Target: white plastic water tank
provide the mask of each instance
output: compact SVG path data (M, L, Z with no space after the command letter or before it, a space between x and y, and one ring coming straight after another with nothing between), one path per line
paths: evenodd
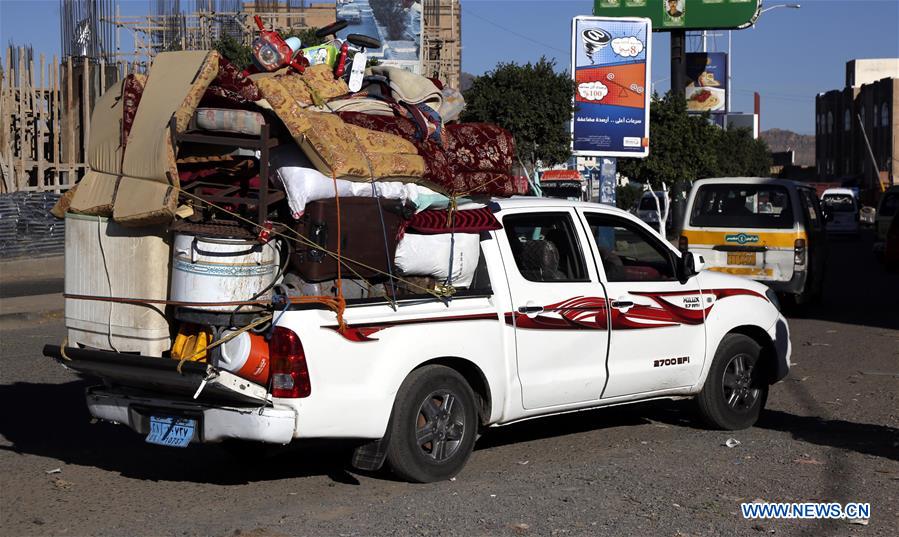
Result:
M166 231L158 226L146 228L124 227L101 217L67 214L65 232L65 293L81 295L165 300L168 294L170 249ZM137 305L67 298L64 303L69 346L81 346L121 352L136 352L146 356L160 356L171 347L170 332L164 305Z

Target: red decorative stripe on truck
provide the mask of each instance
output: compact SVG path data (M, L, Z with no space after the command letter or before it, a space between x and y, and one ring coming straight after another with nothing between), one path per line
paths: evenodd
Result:
M754 291L743 289L716 289L703 291L651 292L632 292L628 294L651 298L657 305L647 305L635 304L627 308L611 308L605 299L598 297L575 297L558 303L545 306L543 312L534 315L518 312L505 313L505 323L524 329L585 329L608 330L606 311L609 311L612 329L642 329L703 324L714 303L706 307L702 303L703 295L712 294L718 300L734 296L754 296L767 301L765 296ZM696 296L695 302L684 300L684 306L680 306L663 299L663 297L677 297Z
M532 316L522 312L508 312L503 315L506 324L521 329L564 330L608 330L608 317L611 317L611 327L617 330L644 329L703 324L707 315L718 300L735 296L754 296L768 301L764 295L748 289L715 289L702 291L646 292L630 292L631 295L651 298L656 305L635 304L627 308L612 308L605 298L578 296L544 307L542 312ZM349 341L358 342L379 341L371 335L388 328L406 325L479 320L500 320L496 313L483 313L452 316L432 317L370 323L350 324L341 335ZM695 301L684 300L685 306L675 305L663 297L682 297L695 296ZM702 302L704 295L716 296L716 301L706 308ZM325 327L337 332L337 325Z
M360 342L378 341L378 339L370 336L382 330L397 326L416 324L481 320L498 320L498 315L495 313L485 313L481 314L472 314L452 316L421 318L393 321L358 324L348 324L345 332L339 332L337 326L330 326L324 327L338 332L345 338L351 341Z

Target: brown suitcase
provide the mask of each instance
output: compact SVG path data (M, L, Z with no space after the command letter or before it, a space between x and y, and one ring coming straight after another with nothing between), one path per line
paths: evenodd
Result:
M383 213L384 228L382 228L377 198L340 198L341 224L341 255L344 259L342 275L345 279L362 277L374 281L387 280L383 273L388 273L388 260L392 264L395 255L399 230L409 212L402 202L395 200L380 199L380 206ZM309 202L302 218L294 225L296 231L323 248L317 248L304 244L296 243L296 249L291 259L293 268L308 282L319 282L336 278L338 265L335 257L323 251L337 252L337 218L336 203L334 199ZM359 264L360 263L378 270L372 270Z

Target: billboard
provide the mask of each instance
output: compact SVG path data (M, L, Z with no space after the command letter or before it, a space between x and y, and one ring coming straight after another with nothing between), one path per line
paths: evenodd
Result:
M349 0L337 2L337 18L345 20L350 24L338 33L339 38L345 40L347 35L352 33L361 34L379 39L382 44L381 48L366 51L369 58L375 58L383 65L400 67L421 74L422 4L420 0Z
M742 28L753 24L758 16L762 0L594 0L594 15L601 16L630 17L642 17L651 18L654 31L721 29L733 29Z
M726 94L727 90L727 54L722 52L695 52L686 54L686 66L687 84L685 92L688 112L728 113Z
M577 156L647 157L649 149L649 81L651 53L651 22L644 18L617 18L578 16L572 20L572 75L575 81L575 108L572 124L572 151Z

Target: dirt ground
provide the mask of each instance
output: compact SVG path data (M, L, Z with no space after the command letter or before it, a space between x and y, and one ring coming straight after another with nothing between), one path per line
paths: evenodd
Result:
M5 535L154 535L279 537L301 535L612 535L715 536L776 535L899 536L899 275L889 275L871 258L869 242L862 241L833 242L825 303L791 318L795 365L789 378L772 389L767 411L754 429L730 433L708 430L699 424L691 401L665 401L604 409L530 421L485 432L466 468L453 481L415 486L393 480L388 473L362 474L349 469L347 447L334 445L296 446L265 456L236 457L218 445L196 446L183 450L152 446L125 427L91 422L83 401L83 391L90 383L40 355L43 344L58 344L64 335L62 321L51 319L24 329L0 331L0 402L4 411L0 421L1 533ZM757 500L871 502L872 515L866 526L840 521L743 520L739 503ZM733 448L724 446L729 437L741 442Z

